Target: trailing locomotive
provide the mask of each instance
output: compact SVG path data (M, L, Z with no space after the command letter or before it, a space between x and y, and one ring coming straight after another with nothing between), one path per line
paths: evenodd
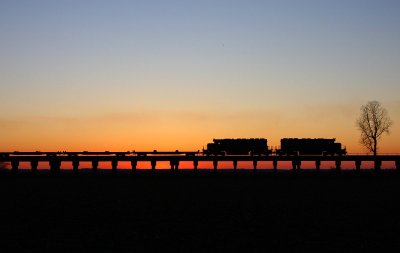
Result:
M296 138L282 138L281 141L281 148L276 150L276 155L332 155L336 155L340 156L342 155L346 155L347 153L346 149L341 147L341 143L336 143L334 138L330 139L316 138L313 139L309 138L304 138L300 139Z
M272 153L268 148L267 139L261 138L253 138L249 139L213 139L213 143L207 143L207 149L203 150L203 155L268 155Z

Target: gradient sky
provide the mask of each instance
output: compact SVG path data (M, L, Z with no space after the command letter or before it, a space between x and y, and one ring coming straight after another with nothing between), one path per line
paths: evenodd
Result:
M47 150L199 150L214 138L260 137L268 138L270 145L277 146L281 137L336 137L351 152L362 152L355 123L361 105L371 100L378 100L386 107L394 123L390 137L385 136L381 144L381 152L400 152L400 0L338 0L248 1L221 0L205 1L173 0L169 1L87 0L28 1L0 0L0 96L2 103L0 110L0 151Z

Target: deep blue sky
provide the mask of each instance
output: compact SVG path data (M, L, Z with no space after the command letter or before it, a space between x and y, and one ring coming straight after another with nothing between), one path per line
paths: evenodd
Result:
M358 137L349 137L347 133L355 134L354 123L360 105L370 100L379 100L386 106L395 122L400 118L400 1L379 0L358 0L326 1L322 0L286 1L100 1L9 1L1 0L0 7L0 75L2 105L0 119L3 129L20 129L8 138L5 146L17 147L26 145L22 141L17 145L12 143L16 136L30 137L36 128L45 142L68 142L55 136L58 131L66 131L73 136L87 129L98 129L86 143L91 147L104 147L111 140L95 142L105 132L113 130L130 137L124 147L140 136L160 136L164 133L170 133L164 141L184 146L177 138L187 139L194 133L188 130L200 132L199 144L213 137L270 136L280 137L291 136L342 137L353 143ZM38 121L45 122L45 129ZM342 121L340 126L331 126Z

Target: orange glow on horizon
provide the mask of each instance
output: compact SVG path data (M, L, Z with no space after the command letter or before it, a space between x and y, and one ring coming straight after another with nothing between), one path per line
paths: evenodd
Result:
M118 115L111 115L79 117L68 118L34 117L24 119L20 118L1 120L0 129L4 134L0 148L1 152L20 151L132 151L150 151L154 150L163 151L199 151L215 138L267 138L269 147L280 147L280 138L336 138L336 142L342 143L349 153L366 153L359 143L359 133L354 124L354 120L358 114L358 106L349 105L349 109L343 105L337 114L333 113L330 117L323 116L328 111L335 112L333 106L317 108L311 113L308 107L303 110L281 114L277 114L275 110L266 111L227 113L223 112L213 113L198 112L186 113L169 112L165 114L150 112L143 112L144 115L139 115L127 113ZM380 143L380 153L400 153L400 126L395 124L389 136L384 135Z

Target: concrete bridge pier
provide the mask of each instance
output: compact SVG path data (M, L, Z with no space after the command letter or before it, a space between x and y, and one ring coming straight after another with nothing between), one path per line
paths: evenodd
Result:
M257 168L257 164L258 164L257 160L253 160L253 171L256 172Z
M31 166L31 170L32 174L36 174L38 169L38 161L36 160L31 160L30 164Z
M338 159L335 161L335 165L336 171L340 171L341 169L341 161L342 160Z
M151 162L151 168L152 172L155 172L156 168L156 165L157 161L155 160L151 160L150 164Z
M112 173L116 173L118 169L118 161L119 160L115 159L111 161L112 171Z
M74 173L78 173L79 172L79 168L80 162L77 158L76 160L73 160L72 163L73 171Z
M137 165L137 160L131 160L131 165L132 173L136 173Z
M238 162L237 160L234 160L233 163L234 172L236 173L237 172L237 168Z
M360 160L356 160L355 163L356 171L358 171L358 173L361 169L362 161Z
M179 160L170 160L171 172L178 171L179 167Z
M318 172L320 171L321 161L320 160L316 160L315 163L317 173Z
M61 162L60 160L56 158L52 158L52 160L51 158L49 162L50 168L50 172L53 173L59 173L61 168Z
M376 171L380 171L381 169L382 161L377 159L375 159L374 164L374 168Z
M293 171L296 171L301 169L301 161L297 159L293 159L292 162L292 167Z
M17 160L12 160L11 163L12 172L15 173L17 173L19 169L19 161Z
M277 172L277 168L278 162L277 160L273 160L273 168L274 172Z
M179 169L179 160L175 160L175 170L178 171Z
M196 160L193 160L193 164L194 172L197 172L198 166L198 160L194 159Z
M219 160L215 159L213 161L213 166L214 172L217 172L218 166L218 161Z
M95 173L97 172L98 168L98 164L99 164L98 160L92 160L92 172Z

